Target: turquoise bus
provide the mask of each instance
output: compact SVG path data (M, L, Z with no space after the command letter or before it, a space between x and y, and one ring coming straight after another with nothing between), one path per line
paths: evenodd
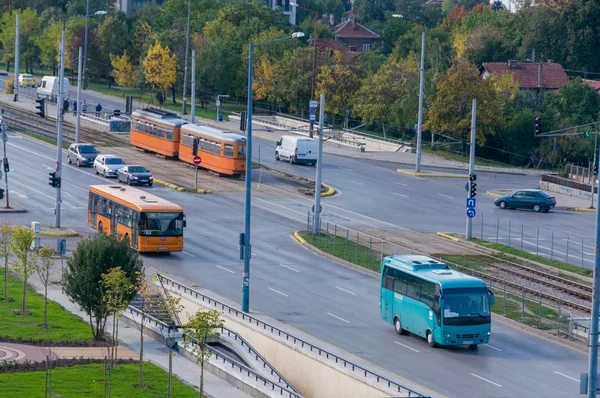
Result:
M471 348L476 348L478 344L483 344L489 341L491 330L491 313L490 307L494 302L494 295L488 288L485 282L479 279L450 269L448 265L426 256L418 255L399 255L386 257L383 262L380 287L380 309L382 318L395 326L396 332L401 335L412 333L425 338L431 347L459 345L467 345Z

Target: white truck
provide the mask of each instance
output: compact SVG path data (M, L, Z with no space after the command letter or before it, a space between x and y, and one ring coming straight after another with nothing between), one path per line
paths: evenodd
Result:
M59 90L59 78L55 76L44 76L38 85L37 92L36 92L38 99L42 98L46 98L50 101L56 103L57 101ZM63 87L63 94L61 100L70 98L70 83L68 78L64 78Z
M276 160L288 160L291 164L298 163L307 163L314 166L317 162L318 146L318 140L310 138L294 136L282 136L280 140L277 142L275 156Z

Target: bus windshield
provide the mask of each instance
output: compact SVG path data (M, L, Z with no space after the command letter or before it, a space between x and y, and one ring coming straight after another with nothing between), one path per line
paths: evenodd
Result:
M489 299L489 294L486 288L467 288L445 289L443 293L444 299L443 316L445 325L461 326L487 324L491 322Z
M141 214L141 220L140 235L145 236L159 235L162 236L183 236L183 213L177 212L146 212Z

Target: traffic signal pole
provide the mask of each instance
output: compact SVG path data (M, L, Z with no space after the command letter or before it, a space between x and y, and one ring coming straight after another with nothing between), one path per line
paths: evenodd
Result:
M5 188L6 204L5 208L10 210L9 201L8 178L8 174L5 170L4 176L5 180ZM6 141L3 136L3 158L7 160L6 151ZM6 131L6 125L3 121L2 124L2 135L7 134Z
M63 107L64 97L63 99L64 85L65 40L66 20L63 20L63 26L60 47L60 58L59 81L59 93L57 96L57 149L56 172L57 177L60 178L62 173L62 149L63 117ZM56 185L55 206L55 227L60 229L61 203L61 184Z
M593 160L593 175L591 183L591 202L590 209L594 209L594 193L595 182L598 177L596 173L597 161L596 156L597 158L597 149L598 145L597 140L598 136L596 133L595 135L594 153Z
M472 106L471 134L470 147L470 154L469 173L470 177L474 175L475 146L476 138L476 99L473 99ZM469 240L472 238L472 218L467 215L466 232L466 239ZM472 198L472 183L473 182L469 181L469 188L467 194L467 198Z

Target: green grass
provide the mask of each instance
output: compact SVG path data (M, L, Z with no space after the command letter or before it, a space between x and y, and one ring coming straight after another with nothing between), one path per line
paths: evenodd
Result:
M28 286L26 302L26 310L32 314L24 316L15 314L14 310L22 308L22 296L23 282L17 278L9 275L9 297L15 301L8 302L4 301L4 274L3 269L0 273L0 294L2 298L0 302L0 337L31 339L36 340L49 338L53 341L90 341L92 337L90 326L79 317L69 312L57 303L52 301L48 301L48 317L49 329L43 328L43 305L44 301L43 296Z
M65 398L92 397L104 397L104 364L90 364L88 365L77 365L70 367L57 367L52 370L51 381L52 394L48 396ZM137 388L139 364L128 364L118 365L118 369L112 369L110 375L110 385L111 395L115 397L165 397L167 393L167 373L153 364L145 362L143 378L146 388ZM45 372L41 371L0 374L0 389L2 396L23 397L44 397ZM198 392L192 387L173 377L173 397L187 397L194 398L198 397Z
M524 258L525 259L534 261L565 271L585 276L591 277L594 273L590 270L555 260L550 259L513 248L502 244L498 244L478 239L473 239L473 242L492 249L508 254ZM510 261L511 259L507 257L506 259Z

